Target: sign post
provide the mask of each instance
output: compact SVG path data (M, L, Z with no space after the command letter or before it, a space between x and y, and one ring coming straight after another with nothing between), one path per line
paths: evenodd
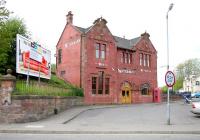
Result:
M171 71L167 71L167 73L165 75L165 81L168 88L167 95L167 124L170 125L170 105L169 98L170 100L169 95L169 88L173 87L173 86L175 83L175 76L173 72Z

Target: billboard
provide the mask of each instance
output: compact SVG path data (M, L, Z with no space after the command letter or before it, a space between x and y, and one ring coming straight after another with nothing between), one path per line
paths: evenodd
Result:
M49 79L51 78L51 52L48 50L42 47L38 44L18 34L17 33L16 58L16 72L19 73L27 75Z

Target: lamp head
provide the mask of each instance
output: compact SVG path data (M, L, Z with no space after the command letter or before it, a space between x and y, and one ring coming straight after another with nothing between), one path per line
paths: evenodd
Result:
M172 2L169 7L169 10L168 11L172 10L174 4Z

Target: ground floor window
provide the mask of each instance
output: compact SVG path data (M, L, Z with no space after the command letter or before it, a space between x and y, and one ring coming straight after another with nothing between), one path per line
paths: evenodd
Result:
M103 94L103 90L104 76L104 72L102 71L99 72L98 81L98 94Z
M141 87L141 94L144 95L149 95L149 87L150 89L149 84L143 84Z
M109 94L109 78L105 78L105 94Z
M96 94L96 87L97 81L97 77L92 77L92 94Z
M104 71L100 71L98 74L98 76L93 76L92 79L92 84L91 82L92 86L92 94L101 94L99 95L105 94L109 94L110 90L110 78L109 78L105 76Z
M142 95L149 95L149 91L148 88L143 88L141 92Z

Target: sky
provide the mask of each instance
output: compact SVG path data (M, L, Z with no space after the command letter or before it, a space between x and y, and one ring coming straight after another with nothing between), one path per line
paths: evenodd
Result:
M165 74L167 70L167 39L166 16L170 4L174 2L174 7L169 13L169 17L168 21L169 25L168 32L169 30L169 62L170 70L174 70L177 65L184 62L186 60L193 58L200 58L200 7L200 0L55 0L7 0L6 7L11 11L13 11L12 17L18 17L22 19L26 25L28 30L31 34L32 39L51 51L52 56L51 59L52 64L56 62L54 55L56 51L56 45L63 30L66 23L66 15L70 10L74 14L73 21L74 25L86 28L93 24L94 20L102 16L104 18L108 21L107 25L113 35L130 39L137 37L146 31L150 34L150 38L157 52L157 63L158 85L161 86L165 85Z

